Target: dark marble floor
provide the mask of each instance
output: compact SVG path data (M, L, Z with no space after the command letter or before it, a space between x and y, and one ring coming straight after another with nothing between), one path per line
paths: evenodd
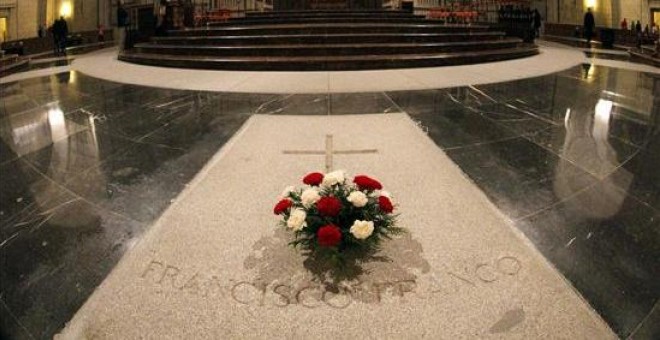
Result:
M660 143L660 78L637 72L601 67L579 67L556 74L506 83L438 90L346 94L290 95L214 93L159 89L107 82L71 72L2 85L0 95L0 336L15 339L49 338L64 325L120 259L201 168L251 114L347 114L407 112L517 226L623 338L651 339L660 337Z
M618 69L585 66L548 76L505 83L436 91L389 93L396 103L428 129L429 135L517 226L590 303L622 338L645 339L660 339L660 158L660 76Z

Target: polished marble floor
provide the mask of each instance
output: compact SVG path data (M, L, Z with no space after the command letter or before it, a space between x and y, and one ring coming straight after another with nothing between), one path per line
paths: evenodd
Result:
M504 83L434 90L359 93L283 94L219 93L163 89L115 83L89 77L74 71L2 85L0 94L0 336L19 339L50 338L68 321L124 254L218 149L254 114L326 115L407 112L440 148L444 150L567 279L622 338L651 339L660 337L660 152L660 76L628 70L585 65L550 75Z

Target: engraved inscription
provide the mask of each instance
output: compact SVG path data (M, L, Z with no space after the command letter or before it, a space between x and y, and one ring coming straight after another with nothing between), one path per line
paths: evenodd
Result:
M433 273L415 279L354 280L337 283L318 282L304 276L294 276L286 280L267 281L256 279L246 279L236 280L205 272L188 270L159 260L152 260L147 263L139 276L140 279L169 290L201 297L229 299L235 303L246 306L283 308L296 305L311 309L321 308L344 309L356 303L379 303L412 301L411 298L426 299L436 294L451 293L458 287L477 288L481 285L494 284L500 282L505 283L519 274L523 266L522 262L514 256L504 256L491 261L481 262L461 270L454 269Z

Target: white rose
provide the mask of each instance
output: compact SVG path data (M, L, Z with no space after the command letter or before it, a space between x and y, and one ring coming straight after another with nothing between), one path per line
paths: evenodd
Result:
M356 220L352 226L351 225L350 231L353 236L358 239L365 239L372 235L374 229L374 225L372 221L366 221Z
M295 187L293 186L289 186L285 188L281 195L282 198L288 198L291 193L291 192L295 191Z
M304 207L308 208L317 202L320 198L320 196L318 190L311 188L304 190L301 195L301 200Z
M359 191L353 191L348 195L347 200L353 204L356 207L360 208L365 206L368 202L368 198L363 192Z
M337 184L344 183L345 179L345 176L344 171L340 170L336 170L338 171L331 172L327 174L325 174L323 180L321 184L324 187L329 187Z
M291 213L288 220L287 221L287 226L292 229L296 231L300 231L301 230L307 226L307 223L305 222L306 218L306 214L304 210L299 208L295 208Z

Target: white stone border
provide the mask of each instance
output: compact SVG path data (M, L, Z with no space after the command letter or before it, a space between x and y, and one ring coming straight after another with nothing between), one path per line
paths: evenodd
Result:
M540 55L520 59L471 65L423 68L358 71L274 72L198 70L147 66L128 63L117 60L117 52L115 48L106 49L76 58L70 68L90 76L111 81L145 86L187 90L246 93L327 93L365 92L434 89L502 82L539 76L558 72L583 63L630 69L645 72L660 73L659 68L628 62L586 58L582 50L548 42L540 41ZM17 74L0 79L0 84L38 76L50 75L48 69L26 74ZM65 71L55 67L50 74Z

